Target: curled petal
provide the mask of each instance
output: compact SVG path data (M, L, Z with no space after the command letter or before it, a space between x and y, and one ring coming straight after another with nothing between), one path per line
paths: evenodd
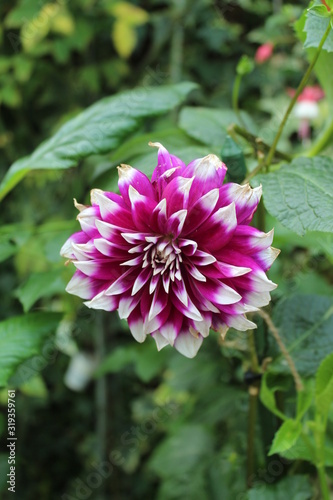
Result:
M73 259L76 258L73 252L72 243L76 244L85 243L89 240L89 238L85 232L81 231L79 231L70 236L61 248L60 253L61 256L69 259Z
M94 279L90 277L79 271L76 271L67 286L65 290L69 293L77 296L84 299L91 299L100 292L105 289L106 286L104 281Z
M220 200L223 206L234 202L236 207L236 212L238 224L248 224L252 219L253 215L257 208L262 194L262 186L252 189L249 184L244 185L240 185L233 183L229 183L220 188Z
M160 185L158 186L160 195L161 194L168 181L168 177L163 175L166 171L173 170L174 173L177 169L177 175L181 175L182 171L187 167L184 162L174 155L170 154L159 142L154 143L150 142L149 145L158 148L158 163L152 175L152 182L155 182Z
M195 357L198 351L201 346L203 339L202 335L195 336L188 332L181 332L177 337L175 341L174 346L180 353L188 358L192 358Z
M145 341L146 337L146 333L144 331L144 322L142 318L139 306L137 306L131 313L128 318L128 322L130 330L132 334L135 339L136 340L141 343Z
M192 194L196 199L215 188L219 188L222 187L223 182L227 169L225 165L216 155L210 154L203 158L195 160L188 165L184 171L184 176L189 177L195 177Z
M156 343L158 351L159 351L163 348L169 344L169 343L160 333L156 331L157 332L152 333L152 337L153 337Z
M148 177L143 173L135 169L128 165L122 164L118 169L119 178L118 183L119 190L122 197L128 206L131 206L131 201L128 192L131 185L137 192L152 199L156 199L156 193Z
M94 309L101 309L107 311L113 311L117 309L119 305L119 297L115 296L110 296L105 294L105 290L95 296L93 299L84 303L87 307Z

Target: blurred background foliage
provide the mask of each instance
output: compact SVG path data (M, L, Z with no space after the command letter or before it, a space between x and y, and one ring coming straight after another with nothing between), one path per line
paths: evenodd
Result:
M77 160L77 168L30 171L2 203L0 237L1 321L17 316L13 343L26 346L24 356L17 359L16 370L7 369L5 381L17 390L17 496L23 499L123 498L167 500L281 498L283 494L299 500L319 497L314 468L299 451L294 451L294 461L267 455L280 419L260 404L255 440L256 470L251 493L246 493L246 471L248 396L246 374L252 366L245 333L231 332L224 343L212 332L196 358L189 361L170 348L157 353L154 341L138 346L117 314L86 310L80 300L63 292L73 270L64 266L58 250L69 235L77 230L72 199L87 203L92 186L113 191L117 186L116 167L121 161L151 173L156 163L156 152L147 147L148 141L158 141L186 161L210 153L220 154L230 124L241 122L232 107L232 91L238 62L243 54L252 60L259 45L269 42L275 46L270 61L254 65L253 71L242 79L239 98L242 119L252 133L271 143L289 98L287 88L296 88L308 64L302 43L294 33L293 23L299 19L308 2L285 3L281 1L148 0L137 2L102 0L59 0L52 2L29 0L2 0L0 7L2 23L0 29L0 173L1 179L12 163L28 154L69 120L99 99L127 89L174 84L184 80L196 82L201 86L191 93L186 104L158 117L148 117L111 152ZM314 318L310 326L331 306L333 243L330 234L310 232L301 238L268 215L267 228L275 227L275 246L283 250L269 277L280 285L273 293L277 324L283 323L285 310L299 314L299 324L307 327L309 307ZM278 147L286 153L302 153L315 140L330 116L326 100L320 103L320 113L311 123L311 135L306 143L298 138L299 118L291 116ZM79 352L88 356L93 379L83 391L71 390L65 382L69 364ZM290 417L296 398L291 379L282 362L275 370L281 377L278 391L279 405ZM331 345L331 323L316 327L326 346L315 367L306 362L311 345L300 354L301 375L311 377ZM256 339L260 362L279 355L260 319ZM0 493L6 498L7 453L0 454ZM250 171L256 164L251 145L237 137ZM0 403L4 413L0 421L3 443L6 435L6 388L0 394ZM327 453L327 465L333 466L333 453ZM308 301L308 309L303 309L302 294ZM45 323L43 311L52 313ZM32 344L25 345L28 334ZM324 84L319 70L317 78ZM314 74L311 83L318 83Z

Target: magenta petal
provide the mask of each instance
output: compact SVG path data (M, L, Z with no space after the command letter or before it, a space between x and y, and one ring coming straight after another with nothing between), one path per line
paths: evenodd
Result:
M184 171L183 175L187 177L195 177L192 193L196 199L215 188L221 188L227 169L225 165L217 156L211 154L205 157L195 160L188 165Z
M141 343L146 339L146 334L144 331L144 324L140 310L139 306L137 306L131 313L128 318L128 322L130 330L132 334L135 339L136 340Z
M167 222L167 233L171 234L175 237L179 236L183 228L186 218L187 214L187 210L179 210L179 211L172 214L169 218Z
M86 243L89 239L89 238L85 232L81 231L79 231L70 236L61 248L60 253L60 255L69 259L73 259L76 258L73 252L72 243L78 244L82 243Z
M159 143L150 143L149 145L158 147L158 163L152 175L152 182L158 182L165 172L171 169L178 169L179 175L186 166L179 158L173 155L169 154L165 147L164 147Z
M274 229L267 233L265 233L253 227L244 225L239 225L236 229L232 241L232 247L236 250L244 252L246 254L253 254L261 250L266 249L271 246L273 239Z
M280 250L273 247L269 247L269 248L260 251L255 255L253 257L259 264L264 271L267 271L271 266L280 253Z
M178 243L178 245L179 247L186 256L192 256L195 254L198 247L198 245L195 241L181 238L179 238Z
M127 205L131 207L131 203L128 192L130 186L134 187L140 194L148 197L152 199L156 199L156 193L148 177L143 173L135 169L128 165L121 165L121 167L118 167L119 178L118 185L120 193Z
M157 203L156 201L142 195L131 186L130 187L129 192L129 196L131 201L133 221L136 227L140 231L149 231L151 228L151 221L152 213L156 207Z
M147 268L142 269L139 274L135 280L133 284L132 291L132 295L136 295L138 291L142 289L142 288L148 281L151 276L153 271L150 267L145 267Z
M207 193L203 196L199 198L189 210L188 216L184 227L183 234L184 235L188 234L195 231L198 227L206 221L214 210L216 205L219 198L219 189L213 189Z
M131 288L133 283L133 271L134 270L130 269L129 270L125 272L119 277L107 288L106 293L108 295L117 295L122 294Z
M119 305L119 297L115 296L109 296L105 294L105 291L104 291L93 297L93 299L88 302L85 302L85 305L90 308L95 309L101 309L107 311L113 311L117 309Z
M170 298L173 304L178 310L180 312L186 317L193 319L197 321L202 321L202 316L197 308L189 297L187 297L187 301L184 296L178 288L172 287L170 294Z
M236 212L238 224L248 224L252 219L253 215L256 210L260 200L262 192L262 186L252 189L249 184L243 185L242 186L234 183L229 183L220 188L220 200L223 206L234 202L236 207Z
M106 288L106 282L92 278L86 275L79 271L76 271L66 287L66 291L69 293L77 296L84 299L91 299Z
M79 270L87 276L91 277L97 280L113 280L118 278L120 273L119 268L106 259L102 259L98 260L93 260L75 261L73 262L77 269Z
M118 245L103 238L98 238L94 240L94 245L99 252L104 256L112 258L116 260L123 260L128 258L128 247Z
M100 218L100 212L99 207L95 206L94 207L90 207L83 210L76 216L80 224L82 229L90 238L98 237L98 233L95 222Z
M171 308L172 307L168 301L166 305L161 311L153 317L148 319L148 320L145 325L145 331L147 334L152 333L156 331L160 331L160 329L165 323L169 316Z
M168 318L159 328L159 331L163 337L167 340L170 345L173 346L176 338L180 331L183 323L183 316L176 308L172 308Z
M170 215L182 209L186 209L188 205L189 195L193 180L193 178L176 177L169 183L163 192L163 196L166 200L167 208L167 214Z
M78 219L82 230L69 238L60 252L72 261L77 269L67 288L68 292L84 298L88 307L110 311L118 309L120 318L127 319L132 334L137 341L143 342L147 335L152 335L159 350L169 344L189 358L195 356L204 338L208 336L211 327L225 335L229 326L243 331L256 326L246 318L246 313L255 311L269 302L270 292L276 285L264 274L279 253L272 245L273 231L266 234L248 225L260 200L261 188L251 189L249 185L226 184L222 186L226 170L225 166L214 154L195 160L187 166L159 144L153 144L159 148L157 165L151 182L146 175L126 165L119 167L119 194L94 189L91 193L92 207L75 204L79 211Z
M150 321L158 315L160 314L163 309L167 306L168 302L168 296L166 292L164 290L162 286L160 286L156 288L156 289L153 296L150 309L149 312L148 320Z
M225 246L231 239L237 226L236 212L234 203L229 205L218 210L200 227L196 231L196 235L197 241L201 242L203 247L213 254L217 250Z
M91 196L92 202L98 206L100 211L101 217L104 221L119 227L122 228L135 229L135 225L133 223L131 212L128 210L121 197L114 195L112 197L108 196L113 193L104 192L98 189L91 190ZM82 216L83 212L81 212L78 217Z
M117 296L111 296L114 300L118 300L119 302L118 310L119 316L122 319L127 319L134 309L138 304L140 300L140 295L138 294L134 296L132 296L127 293L126 293L119 297Z
M232 304L237 302L241 299L241 295L232 288L218 280L211 279L204 283L202 282L196 282L196 286L200 293L203 295L214 304L221 304L219 305L228 304Z

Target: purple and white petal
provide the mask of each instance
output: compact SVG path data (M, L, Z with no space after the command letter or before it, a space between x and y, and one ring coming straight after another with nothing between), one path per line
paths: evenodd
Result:
M92 206L76 205L80 212L77 218L83 230L70 237L62 247L61 254L72 261L77 270L67 287L67 291L86 300L87 307L109 311L118 310L120 318L127 319L133 338L142 343L148 335L152 335L159 350L169 344L189 358L194 357L211 327L224 336L229 327L244 330L256 328L244 315L270 303L270 293L276 286L265 273L280 252L272 247L273 231L266 234L249 225L260 199L261 187L253 189L248 185L242 186L231 183L222 185L227 168L217 156L211 155L193 161L187 167L179 158L170 154L160 143L154 143L158 148L158 164L150 181L146 175L127 165L119 167L119 194L95 189L90 193Z

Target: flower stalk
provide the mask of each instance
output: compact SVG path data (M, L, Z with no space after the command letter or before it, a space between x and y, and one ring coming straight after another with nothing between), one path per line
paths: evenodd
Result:
M265 164L269 167L272 161L279 140L283 131L284 127L295 104L299 96L303 90L306 85L308 81L312 71L318 59L321 52L323 46L331 30L331 23L329 22L328 26L320 42L312 61L304 75L284 115L282 120L269 152L268 153L265 162Z
M276 341L281 351L287 362L293 377L297 391L301 391L305 389L304 388L301 378L297 370L293 360L289 353L280 336L277 328L274 324L270 316L263 310L260 310L256 313L263 318Z

